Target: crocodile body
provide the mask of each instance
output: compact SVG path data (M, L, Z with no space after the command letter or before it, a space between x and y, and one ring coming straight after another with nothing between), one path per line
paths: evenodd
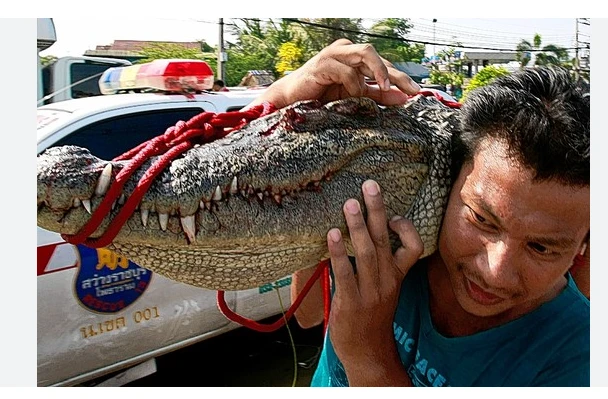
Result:
M357 198L363 206L361 186L366 179L375 179L381 187L389 218L397 214L413 220L425 244L424 257L435 251L438 233L450 188L450 139L457 126L457 110L449 108L433 97L418 95L400 107L381 107L367 98L346 99L323 105L315 101L299 102L253 121L223 138L191 149L175 160L156 178L131 216L108 247L142 266L174 280L200 287L218 290L238 290L257 287L316 264L327 257L326 233L334 226L341 229L350 248L342 207L347 198ZM99 176L112 165L109 183L126 162L101 160L82 147L67 146L49 149L38 157L37 176L38 226L64 234L76 234L99 205L108 187ZM125 185L122 193L128 198L142 175L155 159L149 159ZM99 237L122 206L120 201L90 237ZM399 245L398 237L390 235L394 247Z

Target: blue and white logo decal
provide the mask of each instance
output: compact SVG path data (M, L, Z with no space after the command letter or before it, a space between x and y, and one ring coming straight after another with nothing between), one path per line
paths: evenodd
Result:
M81 258L81 262L78 273L75 279L75 292L78 299L87 309L100 313L115 313L125 308L137 300L148 287L153 273L149 270L141 267L116 253L108 249L102 248L95 249L82 245L77 245Z

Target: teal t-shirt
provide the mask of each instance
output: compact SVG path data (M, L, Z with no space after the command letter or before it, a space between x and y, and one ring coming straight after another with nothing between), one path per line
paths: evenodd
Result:
M430 317L428 298L428 281L425 266L423 261L410 270L402 285L398 307L393 324L394 334L399 354L404 367L415 386L497 386L590 386L590 303L579 291L569 274L567 286L560 295L528 314L501 326L468 336L451 338L443 336L435 330ZM324 346L311 386L349 386L342 364L338 359L331 344L331 325L325 338Z

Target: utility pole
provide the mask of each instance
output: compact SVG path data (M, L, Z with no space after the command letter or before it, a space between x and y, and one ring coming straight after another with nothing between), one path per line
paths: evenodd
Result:
M579 44L579 20L577 17L575 20L575 51L574 70L574 74L575 80L578 80L579 76L580 63L579 58L579 48L578 50Z
M573 66L575 78L579 78L582 74L584 76L589 73L590 61L590 36L580 31L579 25L590 26L589 18L576 18L575 39L575 57ZM579 51L579 49L586 49L586 50ZM582 35L583 39L580 39Z
M223 36L224 32L224 27L223 18L219 18L219 38L218 43L217 66L217 79L225 80L225 63L227 59L227 56L224 50L224 40Z
M432 21L433 23L433 55L434 57L436 53L435 49L436 50L435 46L436 40L436 25L437 19L434 18Z

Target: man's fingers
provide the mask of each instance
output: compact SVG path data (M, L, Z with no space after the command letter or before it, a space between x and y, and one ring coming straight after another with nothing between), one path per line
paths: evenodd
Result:
M401 105L405 103L408 99L408 95L402 91L395 87L391 87L388 91L383 91L377 86L371 85L367 85L365 97L368 97L380 104L388 106L393 105Z
M368 180L363 183L362 188L364 198L367 211L367 226L370 237L374 244L378 263L378 268L380 273L384 273L383 269L389 268L392 264L392 254L388 232L386 210L382 198L379 185L374 180Z
M332 57L340 62L352 67L358 68L363 75L375 79L382 91L389 91L391 83L396 86L405 93L413 95L420 91L420 86L410 77L405 73L397 69L388 61L380 56L371 44L353 44L348 41L341 41L329 50L326 56Z
M354 271L345 247L340 230L336 228L329 230L327 237L327 242L330 255L332 268L334 276L334 282L336 290L336 294L341 298L343 293L348 298L353 298L353 295L359 295L356 278L354 274Z
M343 209L353 248L355 254L359 287L363 295L368 292L373 292L379 281L376 252L374 244L371 238L358 201L353 199L350 199L345 202Z
M344 86L344 88L350 97L357 97L366 96L367 86L364 81L364 77L355 69L333 59L325 61L332 65L326 69L332 71L328 76L331 81L336 84L340 84Z
M424 245L419 235L412 222L399 216L395 216L389 223L390 228L399 235L402 245L394 254L394 260L397 267L404 277L411 267L418 261L424 250Z
M349 45L339 45L328 48L328 52L325 56L333 58L349 66L359 69L364 75L377 81L381 89L386 90L390 87L389 74L387 67L382 59L371 44L351 44Z

